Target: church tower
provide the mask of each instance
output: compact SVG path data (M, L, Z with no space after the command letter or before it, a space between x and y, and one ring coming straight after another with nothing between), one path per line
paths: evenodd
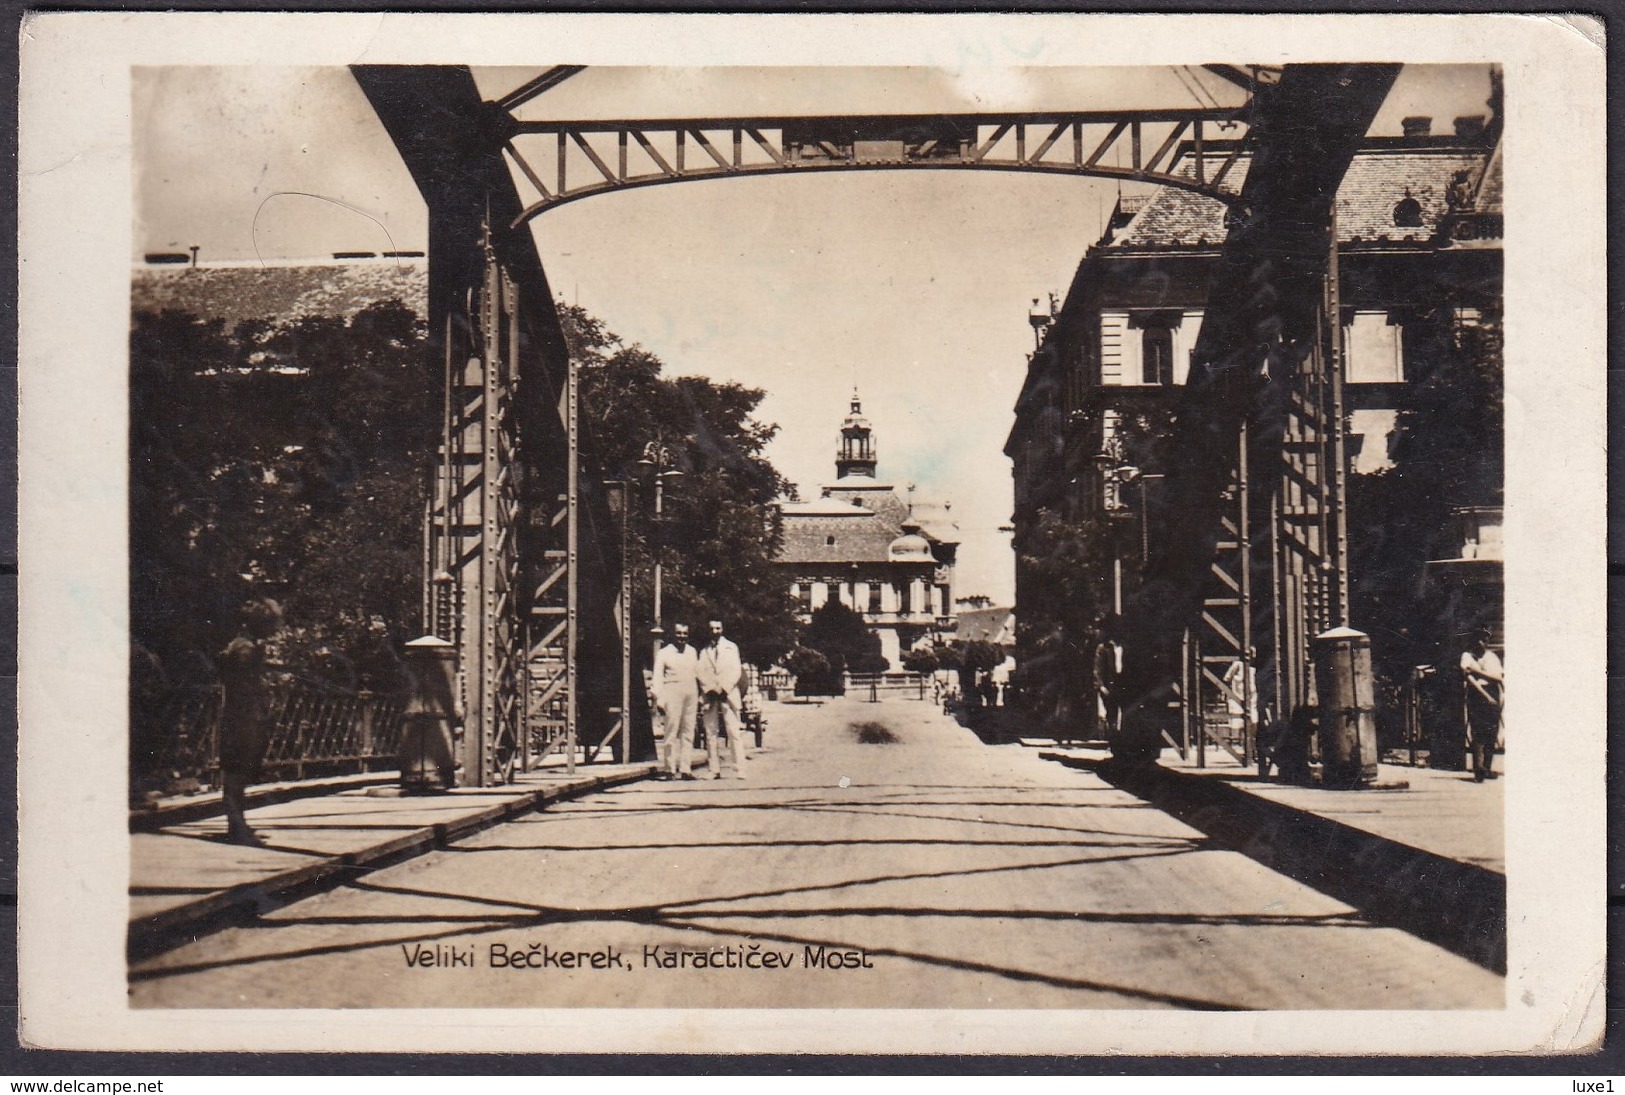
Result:
M876 457L870 424L862 415L860 398L855 387L849 413L843 422L841 429L841 440L836 462L837 477L843 479L852 476L874 479L876 475Z

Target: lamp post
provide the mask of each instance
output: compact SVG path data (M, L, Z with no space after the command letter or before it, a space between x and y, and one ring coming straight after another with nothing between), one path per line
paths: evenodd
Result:
M632 639L631 571L628 558L629 538L630 482L623 480L609 480L603 485L611 491L609 498L612 510L620 519L620 579L617 606L617 623L619 628L621 645L621 697L619 722L620 744L620 761L624 763L630 758L631 683Z
M645 445L642 458L638 462L639 467L653 476L654 486L653 600L651 633L654 655L658 656L664 633L662 625L662 529L664 484L667 479L680 477L683 473L672 467L676 453L660 438Z
M1122 499L1122 488L1140 477L1139 469L1131 465L1118 463L1118 457L1104 451L1092 457L1101 473L1101 508L1109 523L1112 558L1112 607L1114 615L1122 615L1122 553L1116 521L1127 508Z

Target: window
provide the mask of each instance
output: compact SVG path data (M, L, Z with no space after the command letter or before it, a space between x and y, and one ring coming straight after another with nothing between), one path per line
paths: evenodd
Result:
M912 582L907 582L899 585L899 612L904 615L912 613Z
M879 583L870 583L867 588L868 592L867 601L868 607L867 611L872 614L876 614L882 612L881 603L881 589Z
M831 534L826 536L826 546L834 546L836 542L835 536Z
M1393 222L1396 227L1421 227L1423 210L1419 202L1414 198L1408 195L1393 207Z
M1142 361L1142 383L1149 385L1169 385L1173 383L1173 346L1172 331L1168 326L1146 326L1141 333Z

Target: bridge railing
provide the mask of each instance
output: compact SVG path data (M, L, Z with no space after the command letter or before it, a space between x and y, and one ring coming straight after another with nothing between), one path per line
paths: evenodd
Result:
M268 686L266 707L270 728L260 780L273 781L388 770L397 766L405 698L363 691L355 692L291 676ZM144 757L131 757L132 792L191 790L220 784L219 743L224 695L220 685L173 688L136 716L149 722L140 736L153 744Z
M890 698L902 698L922 700L933 698L932 679L929 674L912 673L888 674L848 674L846 678L847 696L873 701Z

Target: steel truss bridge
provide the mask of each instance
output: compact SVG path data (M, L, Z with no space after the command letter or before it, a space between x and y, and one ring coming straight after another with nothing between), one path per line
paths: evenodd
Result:
M549 121L519 116L580 67L556 65L494 102L483 100L467 68L431 66L352 67L429 207L429 346L443 386L439 458L425 483L423 611L427 630L457 647L462 719L456 757L467 785L498 784L558 753L567 765L646 750L647 718L637 719L643 689L631 687L632 634L618 522L579 436L577 385L551 292L527 225L547 209L592 195L679 182L845 170L992 170L1094 176L1184 188L1226 203L1237 211L1197 349L1199 361L1181 420L1184 465L1166 493L1177 510L1166 560L1143 603L1127 606L1137 628L1167 653L1196 625L1233 653L1254 644L1301 670L1304 639L1336 615L1343 532L1331 452L1338 353L1335 293L1327 299L1329 201L1398 66L1208 67L1249 93L1243 107L981 114ZM1288 405L1253 414L1251 385L1266 359L1296 379ZM1140 692L1153 699L1191 673L1170 654L1142 673ZM1270 529L1270 563L1291 579L1259 586L1255 530ZM1252 589L1275 590L1263 604Z

